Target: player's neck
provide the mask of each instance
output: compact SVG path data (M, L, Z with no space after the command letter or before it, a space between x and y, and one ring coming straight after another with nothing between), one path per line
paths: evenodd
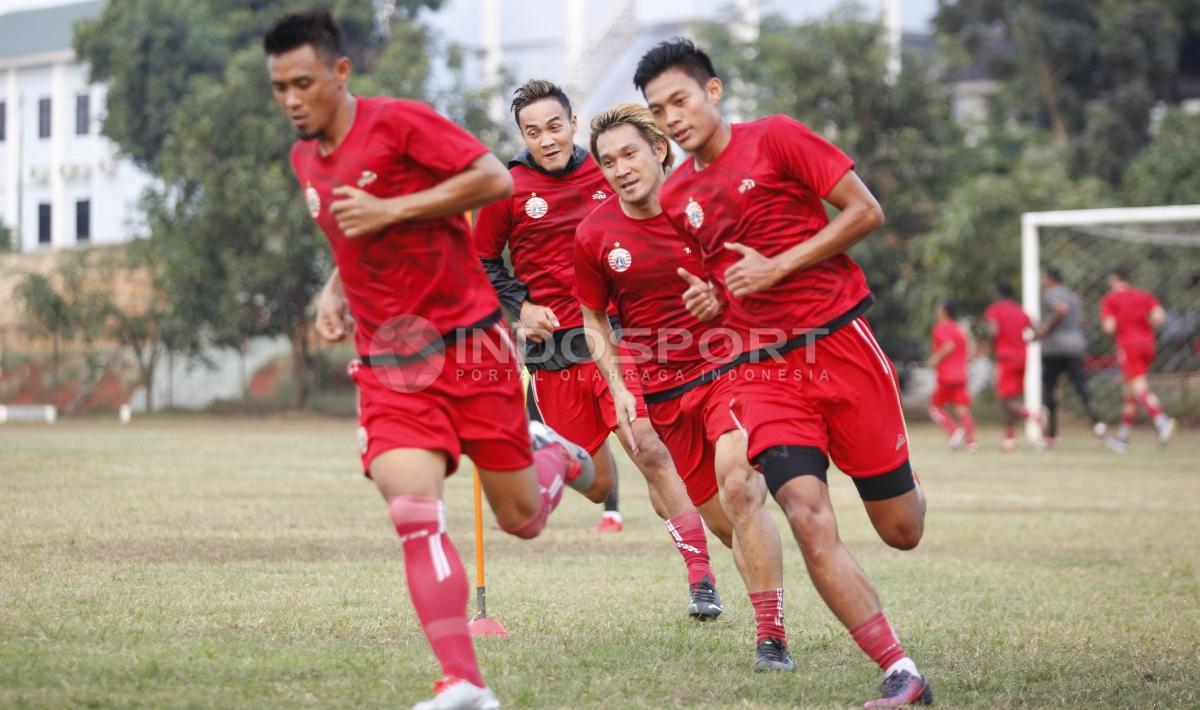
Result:
M328 130L324 132L318 140L318 146L322 155L327 155L335 150L345 140L353 126L357 109L357 100L355 96L347 91L337 110Z
M717 129L705 144L700 147L693 155L693 161L697 170L702 170L714 161L724 150L728 145L732 136L732 127L729 121L722 119Z
M632 219L641 220L651 219L662 213L662 208L656 192L640 203L631 203L619 198L619 205L624 214Z

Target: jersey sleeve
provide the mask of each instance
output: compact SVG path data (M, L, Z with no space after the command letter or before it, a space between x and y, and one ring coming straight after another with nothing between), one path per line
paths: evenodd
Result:
M819 196L825 198L842 178L855 167L854 162L838 148L800 122L786 116L772 117L767 133L766 143L769 154L782 174L803 183Z
M443 180L462 172L481 156L489 152L488 148L471 134L437 112L426 103L415 101L397 101L388 122L400 136L399 144L403 154L413 161L421 165Z
M492 259L501 258L504 249L508 241L512 226L510 201L506 199L497 201L484 206L479 212L474 229L472 238L476 253L481 259Z
M598 252L590 236L590 230L586 224L581 224L577 230L574 254L575 268L575 278L574 293L577 299L586 307L597 310L604 310L608 308L610 297L610 285L601 263Z

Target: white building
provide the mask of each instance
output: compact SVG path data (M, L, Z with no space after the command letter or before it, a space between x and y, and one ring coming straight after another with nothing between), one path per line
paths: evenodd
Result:
M5 12L0 5L0 221L14 231L17 248L21 251L127 241L135 234L136 201L150 179L127 161L118 159L115 145L99 134L106 93L105 86L88 84L88 68L77 59L71 47L75 22L97 16L105 6L103 0L38 6Z

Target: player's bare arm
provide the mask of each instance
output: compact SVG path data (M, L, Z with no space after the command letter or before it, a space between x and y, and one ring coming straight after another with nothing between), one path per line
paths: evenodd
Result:
M955 344L952 342L947 342L933 352L928 361L928 365L931 367L936 367L940 362L951 354L955 348Z
M710 283L680 267L676 272L688 286L682 296L686 309L690 315L701 321L706 321L710 320L718 315L722 305L716 294L716 288Z
M353 330L354 322L350 315L339 273L335 268L329 279L317 296L316 303L316 316L315 327L321 338L328 342L338 342L345 339Z
M740 298L769 288L789 274L812 266L826 259L844 252L884 224L884 214L878 202L853 170L840 179L825 199L840 210L839 214L811 238L794 246L774 257L767 257L751 247L729 242L725 247L741 254L742 258L726 271L726 283L733 296Z
M1046 319L1039 326L1034 329L1034 340L1044 337L1054 330L1062 319L1068 314L1070 309L1068 304L1060 300L1055 300L1051 303L1052 311Z
M510 196L512 191L512 179L508 172L494 155L487 153L476 160L462 172L426 190L390 198L379 198L353 186L342 186L332 190L339 198L330 205L332 213L346 237L353 238L374 233L397 223L433 219L462 213Z
M585 327L589 335L586 340L592 356L598 368L605 378L614 402L618 428L625 440L629 442L632 451L635 455L639 453L637 439L633 434L631 423L637 419L637 401L633 394L629 392L615 358L616 351L614 334L606 311L594 309L581 304Z
M1101 323L1103 331L1110 336L1115 334L1116 330L1116 318L1109 316L1107 317L1103 317Z
M1149 320L1152 326L1157 329L1157 328L1161 327L1166 320L1166 313L1161 305L1156 305L1151 311L1149 315Z

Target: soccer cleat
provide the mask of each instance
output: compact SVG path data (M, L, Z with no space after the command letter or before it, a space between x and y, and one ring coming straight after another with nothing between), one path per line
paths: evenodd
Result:
M1126 453L1128 448L1128 443L1126 440L1116 437L1107 437L1104 441L1109 448L1119 453Z
M1009 437L1004 439L1001 443L1000 448L1002 452L1010 452L1015 451L1018 447L1017 439Z
M966 432L964 428L959 427L951 434L947 442L948 446L951 450L956 450L960 448L965 440Z
M621 515L618 513L607 511L603 514L601 521L597 525L589 530L594 533L615 533L623 531L623 521Z
M888 675L881 685L881 693L882 697L864 704L864 708L876 708L897 707L909 705L932 705L932 692L927 680L906 670L899 670Z
M757 644L755 672L769 671L795 671L795 665L783 641L769 637Z
M699 582L689 585L690 601L688 612L689 616L701 621L715 620L723 611L723 606L718 592L706 574Z
M415 704L412 710L499 710L501 704L490 689L476 686L470 682L453 676L445 676L433 685L434 698Z
M561 446L569 463L567 473L564 479L565 484L581 492L588 490L595 482L595 469L593 460L586 450L563 437L552 429L541 422L534 420L529 422L529 430L534 452L547 446L556 445Z
M1176 426L1176 420L1172 418L1166 418L1161 425L1157 426L1157 440L1159 445L1165 445L1170 439Z
M965 444L965 452L968 454L975 454L978 450L979 447L977 442L972 441Z

